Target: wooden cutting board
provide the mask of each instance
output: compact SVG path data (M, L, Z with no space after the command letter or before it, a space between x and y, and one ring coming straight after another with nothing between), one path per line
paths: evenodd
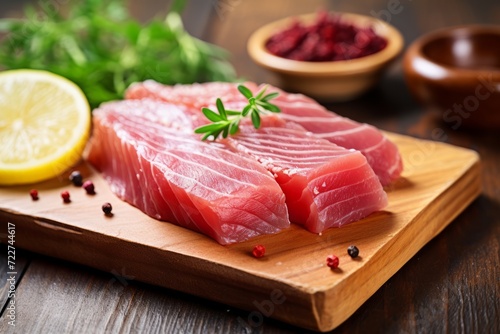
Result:
M129 278L190 293L250 311L247 317L238 319L245 327L260 326L264 317L273 317L294 325L313 330L328 331L341 324L420 249L443 229L480 194L480 160L475 152L441 143L420 140L400 135L389 134L399 147L404 159L405 169L402 178L388 189L389 205L384 211L373 214L361 221L316 235L295 226L277 235L260 237L251 241L229 246L222 246L204 236L171 224L155 220L114 196L101 176L84 163L77 168L95 184L97 193L91 196L68 182L67 175L34 186L0 188L0 222L5 232L8 221L16 225L16 247L79 263L109 272L126 273ZM251 256L251 250L256 243L264 244L268 253L259 260ZM326 266L326 256L336 254L340 260L340 268L333 270ZM100 209L103 202L112 202L114 215L107 218ZM352 260L347 253L347 247L352 244L360 249L360 257ZM60 197L61 190L70 190L72 202L64 205ZM38 188L40 199L32 202L28 191L34 187ZM3 232L1 242L7 242Z

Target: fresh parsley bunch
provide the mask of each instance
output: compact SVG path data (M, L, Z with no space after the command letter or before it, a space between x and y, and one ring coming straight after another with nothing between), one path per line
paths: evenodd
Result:
M68 15L63 15L57 5L43 6L37 10L32 7L25 8L25 19L0 19L0 33L4 33L0 46L0 68L8 69L27 68L47 70L65 77L79 85L86 95L92 107L98 106L101 102L122 98L125 90L131 83L151 79L166 84L202 82L209 81L231 81L235 79L234 69L228 61L226 51L216 46L195 38L185 31L179 13L183 1L175 1L164 20L155 19L146 24L142 25L132 17L123 1L117 0L70 1Z

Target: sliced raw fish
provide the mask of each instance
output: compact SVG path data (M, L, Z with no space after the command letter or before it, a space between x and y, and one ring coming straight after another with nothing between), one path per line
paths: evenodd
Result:
M104 104L93 112L93 136L88 149L88 161L101 171L115 193L120 197L156 219L164 220L206 234L222 244L226 244L243 241L259 235L276 233L288 227L289 222L284 195L271 173L254 160L233 152L219 144L203 142L191 131L198 118L191 117L179 107L156 101L145 100L137 101L128 100Z
M160 100L171 103L201 109L202 107L213 106L215 102L216 98L220 98L225 105L230 105L237 106L246 101L237 88L237 84L232 83L220 82L198 83L187 85L180 84L172 86L164 85L153 80L148 80L132 84L125 92L126 99L142 99L146 98ZM253 91L257 90L258 86L254 83L248 82L244 84Z
M279 91L280 95L272 101L282 109L280 116L289 121L299 124L307 130L333 143L346 148L359 150L363 154L383 185L388 185L399 177L403 169L402 162L397 146L393 143L380 131L371 125L359 123L331 112L312 99L300 94L290 94L269 85L268 91ZM152 98L199 109L208 106L213 106L216 97L220 98L228 108L239 109L246 103L245 98L238 92L236 84L219 82L189 85L183 85L167 86L151 80L134 84L126 91L126 98L131 99ZM256 93L263 87L251 82L245 82L246 86Z
M387 206L387 196L373 171L362 154L354 150L348 150L316 136L294 123L288 122L277 116L264 116L260 130L256 130L248 120L242 120L239 133L212 145L224 145L236 152L253 158L274 174L276 180L286 197L286 201L291 222L303 225L311 232L319 233L330 227L338 227L361 219ZM209 122L202 115L199 108L184 106L183 111L190 122L176 122L177 125L189 123L199 125ZM187 130L192 132L195 128L187 126Z
M387 206L387 196L373 171L368 164L365 157L358 151L345 149L326 140L318 138L298 125L288 122L276 116L263 117L260 129L256 130L251 123L245 122L240 125L240 132L221 141L237 151L252 156L274 174L285 195L291 222L303 225L311 232L319 233L331 227L338 227L361 219Z
M282 117L287 120L299 124L319 137L346 148L350 148L358 150L367 158L368 162L384 186L389 184L400 177L403 167L402 160L397 146L392 142L378 129L368 124L356 122L348 118L340 116L326 109L315 101L300 94L289 94L274 87L268 91L280 91L280 95L272 102L279 106L282 112Z

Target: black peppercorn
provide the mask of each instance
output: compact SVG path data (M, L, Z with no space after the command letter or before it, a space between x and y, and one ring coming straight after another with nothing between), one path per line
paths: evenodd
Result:
M112 206L111 204L107 202L102 205L102 210L106 215L110 215L112 210Z
M79 187L82 186L83 182L83 178L80 172L78 171L74 171L70 174L69 178L70 180L74 185Z
M349 246L347 250L348 254L351 258L355 258L358 257L359 253L359 249L356 246L352 245L350 246Z

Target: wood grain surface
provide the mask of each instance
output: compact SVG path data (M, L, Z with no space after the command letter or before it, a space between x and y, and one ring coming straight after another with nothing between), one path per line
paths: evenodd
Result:
M384 130L452 144L476 151L481 157L481 174L482 194L447 227L418 252L348 319L331 333L475 333L498 334L500 330L500 145L498 131L470 131L452 128L435 114L432 108L418 105L406 89L401 63L397 61L375 89L359 99L346 103L327 105L331 110L358 121L370 123ZM254 307L249 312L220 303L173 290L138 282L122 267L116 266L107 272L41 255L16 248L16 264L19 268L16 295L17 327L10 326L5 303L0 312L0 332L17 333L302 333L309 331L266 317L251 325L248 320L258 309ZM273 83L274 77L250 61L245 49L246 41L252 31L264 24L288 15L310 12L323 8L369 15L387 10L389 0L352 1L348 0L251 0L212 0L211 12L185 15L186 27L203 39L216 43L229 51L238 74L253 81ZM500 3L496 0L426 0L412 1L400 0L399 13L390 16L390 22L402 32L407 46L421 35L443 27L467 24L498 24L500 20ZM143 20L162 13L169 1L145 0L130 0L135 14ZM0 0L0 17L20 17L23 3L63 5L66 1ZM7 248L0 244L0 275L1 301L5 302ZM206 8L206 0L190 0L195 8ZM200 28L206 17L210 17L207 28ZM2 220L0 234L6 234ZM442 132L436 136L436 129Z
M326 231L318 236L295 226L274 236L264 236L245 242L225 247L204 236L174 225L152 219L113 195L101 175L83 163L77 168L96 185L97 193L89 196L82 188L75 187L65 178L51 180L38 185L40 199L34 202L29 196L29 186L0 188L0 219L16 225L16 245L21 248L93 267L110 273L118 267L136 280L193 294L250 311L257 306L260 312L248 321L253 325L264 315L311 330L328 331L338 326L361 305L423 246L441 231L480 193L480 168L479 157L475 152L443 144L391 134L403 157L405 170L401 178L388 189L389 204L387 208L351 225ZM266 257L258 261L249 254L256 243L266 245ZM342 265L336 270L330 270L324 262L328 254L337 254ZM354 261L346 254L347 246L356 244L361 251L361 256ZM112 218L102 214L101 204L110 201L114 208ZM59 193L69 189L72 203L63 203Z

